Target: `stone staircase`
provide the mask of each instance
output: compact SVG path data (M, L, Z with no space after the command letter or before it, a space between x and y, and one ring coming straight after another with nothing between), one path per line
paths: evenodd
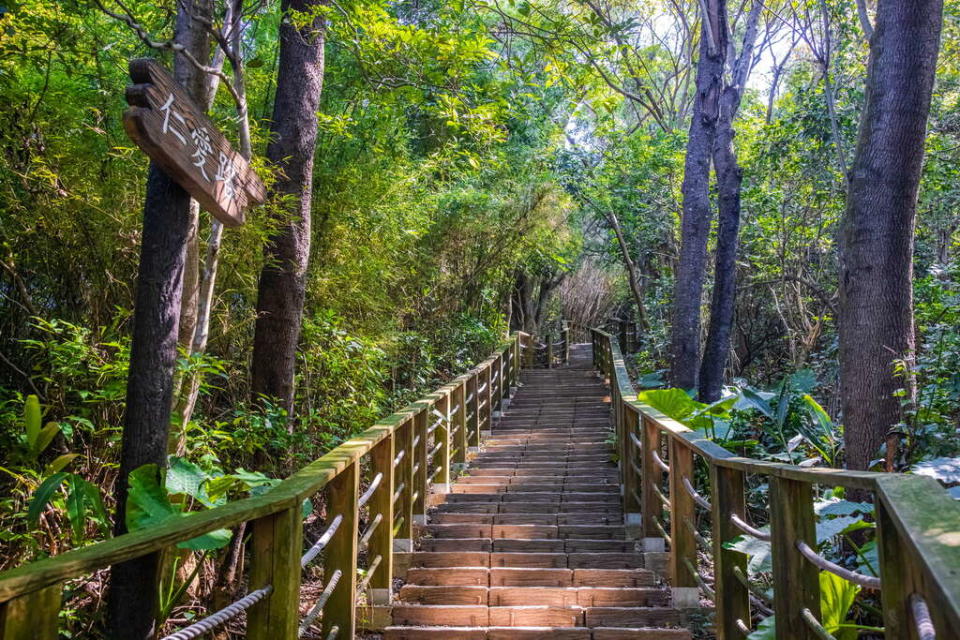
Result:
M611 461L610 412L605 390L581 352L570 368L523 371L521 388L482 451L431 513L392 612L392 625L385 629L385 640L529 640L540 637L555 640L687 640L691 632L681 628L682 612L670 607L670 594L633 540L628 539L623 523L616 465Z

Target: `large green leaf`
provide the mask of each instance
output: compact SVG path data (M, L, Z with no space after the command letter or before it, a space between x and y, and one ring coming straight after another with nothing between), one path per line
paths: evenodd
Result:
M820 621L824 628L840 640L858 637L855 629L840 630L840 626L845 622L860 587L851 582L833 574L827 571L821 571L819 575L821 612Z
M725 548L743 553L749 556L748 566L748 570L751 575L759 573L772 571L772 551L771 542L760 540L751 536L744 535L722 545ZM769 531L769 527L762 527L761 531Z
M128 530L135 531L161 522L179 513L171 504L165 490L160 483L160 473L157 464L146 464L132 471L129 475L129 488L125 520Z
M640 392L637 397L639 401L645 403L663 413L669 417L682 422L707 406L691 398L684 390L677 388L650 390Z
M200 467L182 457L170 456L168 460L168 467L165 480L166 491L170 495L181 494L195 498L199 496L202 483L206 480L207 476Z

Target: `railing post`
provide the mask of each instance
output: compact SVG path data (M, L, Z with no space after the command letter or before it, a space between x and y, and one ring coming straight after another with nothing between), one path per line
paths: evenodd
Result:
M330 520L337 515L341 515L343 520L329 542L324 555L324 577L327 581L337 570L341 571L340 579L324 609L322 636L327 637L334 626L338 628L337 638L351 638L355 637L356 617L357 558L358 546L358 518L359 460L353 460L327 485L327 512ZM269 629L270 635L263 638L296 638L296 625L292 635L281 633L276 629ZM292 600L295 613L299 597L294 593Z
M403 552L413 552L413 496L416 484L413 472L416 457L414 444L414 431L415 417L407 416L397 431L397 446L404 454L397 468L396 473L397 483L404 483L398 500L394 507L400 525L394 538L394 551Z
M805 608L810 610L816 618L820 619L819 569L803 557L796 545L801 540L816 549L815 517L811 485L803 482L772 476L770 480L769 498L771 523L774 600L774 611L776 618L776 640L816 640L817 636L804 620L802 613Z
M475 369L468 380L467 397L472 396L468 404L472 415L468 420L469 430L468 442L469 446L472 450L478 450L481 442L480 433L480 416L479 405L480 395L478 391L479 374Z
M562 334L562 339L564 347L563 358L563 364L569 364L570 356L570 332L569 327L565 325Z
M642 449L643 462L641 466L642 479L641 484L641 498L643 541L643 547L645 552L662 552L665 548L665 541L653 518L662 513L662 506L655 491L662 483L662 472L655 462L653 453L660 451L660 433L657 425L644 416L641 420L643 426Z
M625 471L624 496L624 524L636 532L642 521L641 515L642 511L640 492L641 478L639 474L642 452L636 443L640 441L641 436L639 435L640 415L636 410L624 404L623 418L625 430L624 445L625 455L621 463Z
M451 456L450 400L449 391L441 392L441 397L436 400L435 407L436 411L441 414L439 418L439 423L434 432L435 436L434 448L438 443L440 447L433 460L435 466L440 468L430 489L436 493L444 494L449 493L451 478L451 472L450 468Z
M452 403L457 410L451 414L452 428L456 433L453 439L453 444L455 451L453 458L453 462L462 467L466 466L468 441L466 419L466 392L467 378L462 378L451 393Z
M430 414L429 405L421 404L420 409L415 416L413 422L415 438L413 465L416 467L413 473L414 481L413 514L414 524L426 524L427 499L429 491L428 482L429 469L427 428Z
M493 397L492 388L493 384L492 377L492 362L488 360L485 365L484 370L484 377L485 385L483 395L486 404L484 413L485 417L485 431L492 431L493 405Z
M546 336L546 367L549 369L553 368L554 349L553 347L552 336L548 333Z
M676 436L669 436L668 440L670 469L669 476L669 487L671 538L670 560L673 603L675 607L688 608L699 606L699 591L696 577L692 575L688 565L697 568L696 540L694 534L696 504L683 483L684 478L693 481L693 457L692 450Z
M749 593L747 589L736 576L738 570L747 576L747 556L740 552L724 548L724 544L741 534L730 519L733 514L745 520L745 479L742 471L710 464L712 494L711 509L713 555L714 562L716 622L715 626L718 640L737 640L743 637L738 620L749 628L751 624Z
M533 334L529 333L527 336L527 343L524 355L524 359L526 368L534 368L535 364L535 340Z
M266 640L274 638L296 638L299 621L299 597L301 570L300 559L302 552L302 518L301 505L299 504L282 511L252 521L252 534L250 584L251 591L272 585L272 590L269 595L251 608L248 613L247 637L253 640Z
M0 604L0 640L57 640L59 614L61 603L62 585L57 584L12 599Z
M371 496L369 503L369 515L367 526L371 526L378 513L382 519L370 538L368 549L368 563L372 563L378 557L382 558L369 582L369 600L371 605L389 605L391 601L393 570L394 493L395 489L394 467L395 453L395 435L391 432L370 451L370 474L371 482L378 474L383 473L380 485Z

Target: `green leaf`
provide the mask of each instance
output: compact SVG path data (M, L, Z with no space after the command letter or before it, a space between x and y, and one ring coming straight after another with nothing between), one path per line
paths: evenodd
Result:
M734 408L740 410L754 410L758 411L772 421L775 420L773 411L767 401L758 392L751 388L746 387L741 390L741 394L739 399Z
M86 512L84 506L84 493L81 485L84 481L81 477L75 474L70 474L67 478L67 488L66 511L68 520L72 529L74 543L76 544L83 540L85 530L86 518Z
M228 544L232 537L232 532L228 529L218 529L177 544L177 548L197 551L214 550L222 548Z
M827 571L821 571L819 575L821 612L820 619L821 623L828 632L835 635L840 629L840 625L844 623L860 587L851 582L833 574ZM854 638L857 630L851 630Z
M32 452L36 449L36 445L41 429L41 410L39 400L36 395L29 395L26 399L24 407L24 422L26 441L29 450Z
M68 453L60 456L47 465L43 472L45 476L61 471L76 458L80 456L80 454L74 453Z
M724 544L724 548L740 552L749 555L748 570L751 575L759 573L772 571L772 548L770 542L757 539L750 536L743 535L737 538ZM761 531L769 531L769 527L761 527Z
M669 417L682 422L707 406L691 398L684 390L677 388L650 390L640 392L637 397L639 401L656 409Z
M199 496L202 483L206 480L207 476L200 467L182 457L170 456L168 460L168 468L166 473L165 484L168 495L182 494L195 498Z
M164 489L160 483L160 473L157 464L148 464L140 467L131 472L128 479L129 487L125 520L128 530L135 531L160 522L178 513L171 504Z
M49 422L40 432L37 437L33 451L34 457L39 456L49 445L55 436L59 433L61 428L59 424L55 422Z
M69 474L65 472L58 472L49 477L40 484L35 492L28 508L27 521L30 527L35 527L38 525L39 517L55 493L60 487Z
M773 616L769 616L761 621L755 630L748 635L746 640L776 640L775 617Z

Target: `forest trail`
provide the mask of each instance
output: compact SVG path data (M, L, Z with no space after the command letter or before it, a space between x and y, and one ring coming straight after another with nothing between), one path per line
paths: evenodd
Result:
M663 567L664 554L644 554L626 534L621 505L619 478L610 441L611 415L608 392L593 370L588 345L574 347L568 368L523 370L520 389L479 454L431 513L393 610L393 626L386 628L386 640L526 640L536 638L559 640L685 640L692 635L680 627L682 612L669 606L670 592L650 563Z

